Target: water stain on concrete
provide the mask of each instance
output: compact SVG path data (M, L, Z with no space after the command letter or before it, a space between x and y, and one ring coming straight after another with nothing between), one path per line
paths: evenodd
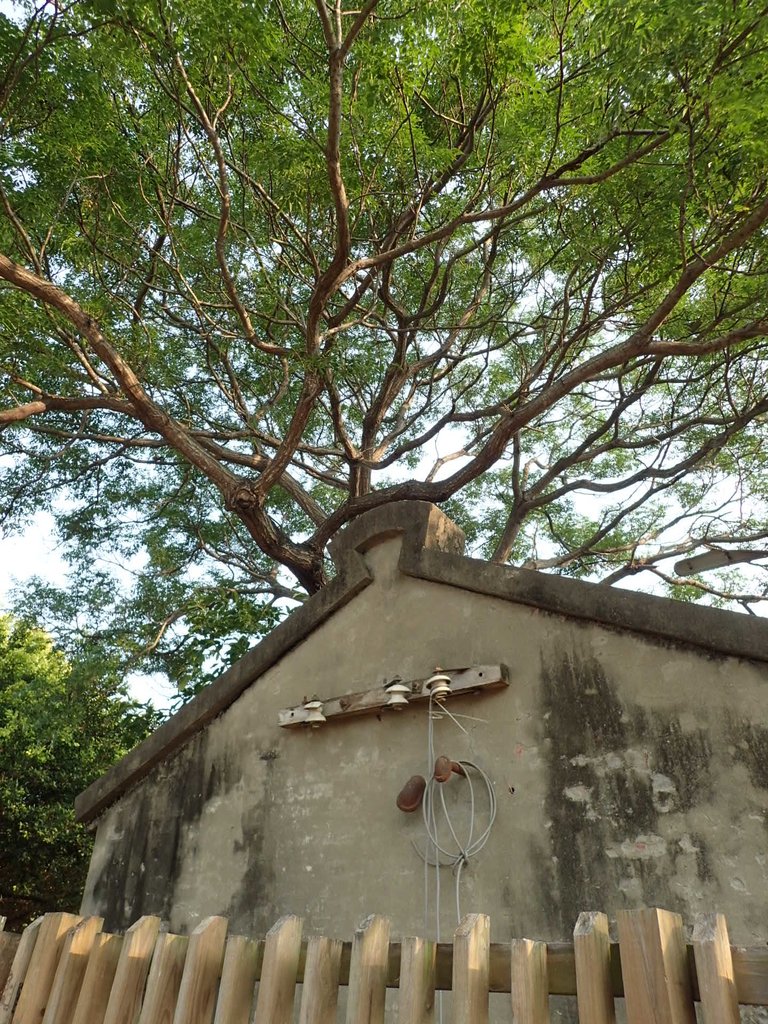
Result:
M605 894L623 892L629 906L644 902L685 909L670 884L679 856L695 856L695 870L702 883L713 875L703 837L690 838L691 850L663 835L661 822L678 812L683 813L710 798L712 791L710 740L701 729L683 728L674 711L649 713L619 695L618 687L595 658L574 644L549 651L542 661L541 713L549 744L546 815L553 825L542 839L548 850L540 859L539 888L542 898L548 893L549 913L554 914L562 934L568 934L583 907L600 906Z

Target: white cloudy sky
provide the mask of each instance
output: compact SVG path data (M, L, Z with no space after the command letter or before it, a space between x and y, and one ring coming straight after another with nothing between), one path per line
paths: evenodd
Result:
M23 584L25 579L37 575L54 584L63 583L66 575L66 565L57 549L53 519L48 513L39 513L22 534L6 539L0 538L0 611L13 613L11 593L14 588ZM159 676L134 675L131 679L131 692L139 701L150 701L165 710L173 696L173 689Z
M0 606L8 611L8 592L14 580L23 581L25 577L33 575L42 575L54 580L63 580L65 567L57 553L53 540L53 518L46 513L39 513L24 535L0 540Z

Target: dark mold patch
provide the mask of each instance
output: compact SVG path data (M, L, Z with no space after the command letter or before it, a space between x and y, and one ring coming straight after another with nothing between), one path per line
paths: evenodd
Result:
M729 739L735 748L734 759L746 767L753 785L757 788L768 789L768 728L762 725L752 723L746 720L736 721L729 722Z
M561 939L564 933L560 927L561 911L559 896L559 874L556 863L546 842L541 842L532 837L529 842L527 852L527 860L534 868L538 882L537 891L536 909L542 916L542 920L529 920L522 914L516 901L509 909L510 935L515 936L534 933L541 938ZM515 900L515 887L510 885L509 894L511 900ZM529 900L523 899L523 904L527 904Z
M636 833L647 833L655 831L658 820L658 812L654 803L652 786L649 778L624 769L606 775L600 782L599 789L606 794L601 801L612 821L618 822L623 821L625 828Z
M542 747L549 750L549 774L545 810L552 823L548 836L549 850L532 861L539 864L539 893L551 922L556 923L561 934L569 934L581 909L595 905L610 909L620 897L622 883L640 891L643 903L687 910L669 885L680 850L673 838L658 856L644 853L642 842L634 846L636 838L659 835L660 819L670 813L684 812L712 796L710 741L702 730L684 731L676 714L646 713L642 708L620 699L617 689L594 657L563 648L550 652L542 667ZM708 854L701 837L697 836L697 873L704 882L713 876ZM653 786L661 774L673 783L668 789ZM619 851L627 842L627 856Z
M268 817L275 798L275 759L278 753L270 751L274 756L260 759L265 763L265 776L260 800L251 802L244 808L241 820L242 839L234 842L234 853L246 855L246 866L237 889L225 914L230 920L230 927L247 934L259 934L271 925L276 914L272 905L271 895L274 891L275 871L273 860L266 847L266 840L270 833Z
M705 732L699 729L684 733L677 718L663 718L659 715L653 715L656 726L654 740L654 769L672 779L677 789L677 802L679 809L687 811L697 804L711 798L713 790L710 765L711 759L711 744Z
M605 779L599 776L590 760L608 751L624 749L627 739L624 708L597 661L576 656L573 652L562 650L554 653L542 667L542 699L545 727L550 743L550 760L546 812L552 823L550 838L550 857L545 857L539 867L540 897L547 902L549 914L562 934L570 934L580 911L586 906L600 905L600 894L617 881L615 865L606 857L605 849L610 836L617 829L625 834L639 832L637 821L651 822L655 813L648 789L629 792L636 784L626 776L615 775L610 795L605 792ZM587 800L593 809L596 800L602 805L599 814L609 813L612 820L607 827L604 818L591 820L587 817ZM586 800L568 799L565 791L580 788Z
M126 801L127 805L111 812L117 820L110 823L117 834L101 873L95 882L93 892L94 911L105 918L105 929L113 931L123 930L144 913L148 902L153 902L144 885L145 866L149 860L150 808L146 792L140 791ZM167 919L169 911L169 894L167 888L164 896L151 910Z
M545 709L557 723L557 730L552 729L552 738L558 741L560 756L573 757L582 753L593 754L622 747L626 736L622 705L599 664L592 659L584 659L565 651L542 669L543 700Z
M690 837L693 844L696 848L697 872L698 876L702 881L706 882L715 881L715 876L712 864L712 860L705 837L699 833L691 833Z
M231 751L225 749L225 752L214 759L208 774L205 797L206 801L214 797L225 795L231 791L242 779L243 772L241 757L236 755Z
M93 891L97 911L105 917L105 928L125 929L144 914L155 914L166 920L170 918L174 889L180 868L179 855L183 831L198 820L204 803L204 768L207 733L200 733L190 745L164 766L156 785L146 784L111 812L118 816L118 828L122 834Z
M105 916L105 928L119 930L126 928L144 914L154 914L169 921L174 901L174 890L181 870L182 840L184 860L196 856L198 825L206 801L229 792L241 779L241 771L235 757L227 755L215 759L210 771L206 772L208 731L199 734L141 787L128 796L110 812L117 836L101 874L94 884L94 911Z

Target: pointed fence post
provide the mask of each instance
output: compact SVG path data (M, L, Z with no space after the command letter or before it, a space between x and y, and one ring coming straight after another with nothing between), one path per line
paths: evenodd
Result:
M11 969L20 940L20 935L13 933L4 931L4 926L5 918L0 917L0 952L0 995L3 991Z
M214 1024L249 1024L250 1020L257 974L262 960L264 945L263 941L250 939L243 936L230 936L226 943L219 993L214 1020Z
M335 1024L338 998L339 976L343 943L339 940L322 937L313 937L308 940L299 1020L299 1024Z
M347 1009L346 1024L383 1024L384 1020L388 966L390 923L389 918L373 915L365 920L355 933L352 944Z
M71 1024L71 1019L74 1012L90 954L96 937L102 931L103 917L87 917L68 932L65 939L42 1024Z
M97 934L91 951L71 1024L103 1024L124 940L122 935L102 933Z
M435 943L421 938L407 937L402 940L399 993L398 1024L430 1024L434 1019L436 947Z
M44 916L24 980L16 1009L12 1019L14 1024L40 1024L47 1004L63 947L69 929L79 923L81 919L78 915L62 913L51 913Z
M6 980L0 1000L0 1024L11 1024L14 1011L21 987L27 972L44 918L40 916L24 930L16 950L10 972Z
M138 1024L168 1024L172 1021L179 993L189 941L188 937L165 932L161 932L156 941L147 979L145 994Z
M547 957L547 947L545 942L522 939L513 939L511 943L511 1001L514 1021L523 1024L549 1024Z
M700 914L696 920L693 933L693 945L702 1014L704 1024L739 1024L740 1017L731 950L725 917L720 914Z
M608 919L605 914L597 912L584 912L579 915L574 931L574 949L579 1020L583 1024L615 1024L615 1010L610 969L610 941Z
M5 984L13 962L14 957L19 941L19 936L4 931L7 919L6 916L0 915L0 993L4 988Z
M223 960L228 922L225 917L212 916L203 920L191 933L174 1016L172 1024L211 1024L213 1016Z
M280 919L267 933L261 975L253 1024L292 1024L299 961L301 949L302 919L291 914Z
M618 918L620 953L628 1024L695 1024L695 1014L688 970L687 954L681 917L677 914L657 909L645 909L633 911L619 911Z
M144 987L161 923L159 918L154 916L144 916L128 929L124 937L103 1024L135 1024L143 999Z
M488 1024L489 1006L490 942L490 921L486 914L467 914L454 933L453 953L452 1004L452 1019L455 1024Z

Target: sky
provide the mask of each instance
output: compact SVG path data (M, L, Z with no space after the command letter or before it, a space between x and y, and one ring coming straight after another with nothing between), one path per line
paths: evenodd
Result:
M23 584L25 579L38 575L53 584L61 584L65 582L67 566L57 547L53 515L41 511L34 518L23 533L9 538L0 538L0 612L13 613L12 591ZM129 681L131 694L141 702L150 701L162 710L167 710L176 690L161 676L134 674Z
M8 608L9 592L16 581L21 582L27 577L34 575L41 575L50 578L52 582L63 582L66 567L56 550L53 534L54 530L53 517L47 513L40 512L23 535L0 540L0 605L6 610L12 610Z

